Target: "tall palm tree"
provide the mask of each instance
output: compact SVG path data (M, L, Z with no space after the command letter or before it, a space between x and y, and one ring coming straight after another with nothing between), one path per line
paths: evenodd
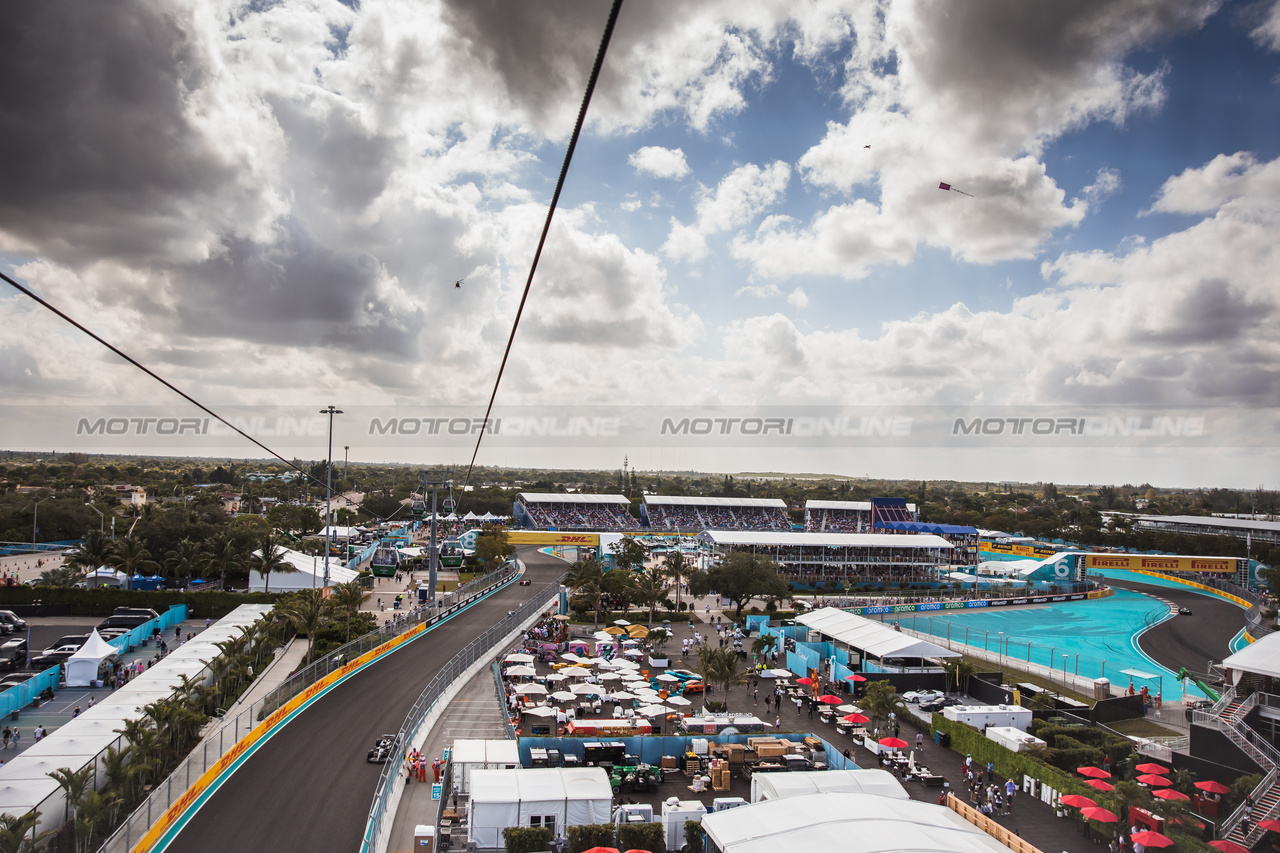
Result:
M277 607L290 622L298 633L308 635L308 647L306 662L311 662L316 636L325 623L326 609L321 591L317 589L305 589L296 593L283 604Z
M601 564L593 558L590 558L573 563L566 575L565 582L566 586L574 591L578 596L591 604L597 627L598 625L604 573Z
M89 853L96 848L95 837L100 827L111 824L114 813L121 801L119 797L108 792L101 793L91 789L83 795L74 824L74 832L78 853Z
M0 853L29 853L38 849L46 838L55 831L51 830L32 835L32 831L38 823L41 816L40 812L32 810L21 816L15 816L7 814L0 815Z
M749 673L741 667L741 660L732 648L719 649L707 647L708 659L704 676L710 683L718 685L721 689L724 700L725 710L728 710L728 692L731 687L743 684L748 680Z
M184 578L188 579L199 570L203 557L203 548L201 544L188 538L183 538L174 550L169 551L164 562L164 568L175 578Z
M111 565L114 559L114 542L102 532L89 530L86 534L79 545L67 555L63 565L82 573L95 570L100 567Z
M648 625L652 626L655 608L665 597L666 591L658 577L653 572L646 572L636 578L632 591L633 600L642 606L648 605Z
M131 537L127 537L117 541L115 551L117 568L125 572L127 588L131 589L132 577L144 569L153 570L160 568L158 563L151 559L151 554L142 541Z
M663 561L662 571L664 576L672 581L676 592L675 599L677 612L679 610L681 587L682 580L688 575L689 568L683 552L678 549L668 553Z
M751 651L757 662L770 656L777 649L777 639L776 635L768 634L759 634L752 642Z
M346 642L350 643L350 625L352 615L358 611L369 593L357 579L346 583L335 584L331 587L327 605L333 611L344 615L346 624Z
M64 793L64 822L74 820L78 806L85 792L89 788L95 769L93 765L89 765L73 772L70 768L60 768L45 774L55 780Z
M271 572L282 573L293 573L299 571L287 561L284 549L280 547L277 541L269 532L259 538L258 548L253 555L255 562L253 568L264 579L264 592L269 592L269 576Z
M219 579L219 589L225 589L227 575L229 571L247 566L247 556L240 540L226 531L222 531L202 543L203 556L200 562L201 573L207 576L216 575Z

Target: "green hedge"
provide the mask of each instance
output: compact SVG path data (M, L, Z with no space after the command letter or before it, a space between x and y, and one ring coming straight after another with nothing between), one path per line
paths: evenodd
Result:
M577 825L568 827L568 853L581 853L595 847L614 847L614 824L605 824L603 825Z
M990 762L994 763L996 772L1020 785L1024 774L1036 779L1063 794L1074 793L1096 798L1098 793L1073 776L1038 760L1027 753L1014 752L985 737L982 733L965 724L949 720L939 713L934 713L932 717L932 730L945 732L951 737L950 748L963 755L970 755L977 765L984 767Z
M281 596L276 593L237 593L212 590L203 592L125 590L106 587L87 589L68 587L0 587L0 610L10 605L32 605L38 603L49 605L70 605L72 616L110 616L117 607L150 607L162 613L172 605L187 604L189 618L221 618L243 604L274 604Z
M684 827L685 843L685 849L686 853L700 853L704 846L704 842L705 834L699 821L687 820Z
M666 853L665 834L665 827L662 823L628 824L623 823L619 828L618 835L618 847L622 850L645 850L651 853Z
M552 831L545 827L508 827L503 829L503 842L507 853L535 853L550 850L553 839Z

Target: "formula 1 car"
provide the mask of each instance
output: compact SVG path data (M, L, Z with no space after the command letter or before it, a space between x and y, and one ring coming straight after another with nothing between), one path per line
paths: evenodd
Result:
M368 751L367 760L368 763L385 763L391 759L391 752L395 745L397 736L390 734L384 734L378 737L373 748Z

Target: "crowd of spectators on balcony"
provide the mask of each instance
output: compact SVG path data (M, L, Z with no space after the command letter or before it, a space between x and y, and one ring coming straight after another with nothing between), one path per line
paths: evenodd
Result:
M624 504L598 504L531 502L524 505L536 528L612 530L630 530L639 528L639 522L629 514Z
M648 509L651 528L673 530L734 530L791 531L791 525L785 511L779 507L729 506L705 506L650 504Z
M860 510L845 510L824 509L809 511L806 521L806 532L872 533L872 519L870 511Z

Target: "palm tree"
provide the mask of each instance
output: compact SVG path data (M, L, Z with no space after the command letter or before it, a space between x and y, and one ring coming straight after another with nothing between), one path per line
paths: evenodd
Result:
M110 825L115 811L121 802L120 798L112 794L90 790L82 797L74 824L74 832L79 853L89 853L96 848L94 841L98 828L105 824Z
M204 576L218 575L219 579L219 589L226 589L226 578L229 571L246 566L246 554L240 540L226 531L222 531L209 539L205 540L202 544L203 555L199 565Z
M345 615L346 627L346 642L350 643L350 624L352 615L358 611L369 593L358 579L345 583L335 584L331 588L327 604L330 609Z
M134 575L144 569L153 570L159 568L159 564L150 559L152 555L141 540L127 537L117 542L115 552L117 567L126 573L127 588L131 589L131 580Z
M284 573L293 573L299 571L286 560L285 550L279 546L277 541L269 532L260 536L258 549L253 554L255 561L253 568L264 579L264 592L269 592L269 576L271 572Z
M32 810L21 816L5 814L0 815L0 853L29 853L36 850L53 831L49 830L32 836L32 831L38 823L41 816L40 812Z
M906 711L905 704L896 691L895 687L887 680L878 680L866 683L863 697L859 703L868 713L877 726L887 723L890 714L900 715Z
M757 663L772 654L778 647L778 638L772 634L758 634L755 639L751 641L751 654L754 655Z
M604 573L601 564L593 558L590 558L573 563L566 575L565 585L574 591L578 596L591 604L597 627L599 622L600 600L603 590L603 579Z
M663 562L663 575L672 581L676 592L675 598L677 611L679 611L680 596L682 579L687 575L689 569L682 551L678 549L668 553Z
M171 573L174 578L189 578L199 569L203 556L203 545L185 537L178 544L176 549L169 551L164 562L164 569Z
M64 792L64 822L74 820L78 806L85 792L89 788L95 768L91 763L77 771L73 771L69 768L61 768L45 774L57 782Z
M306 662L311 662L316 636L319 630L325 625L326 607L320 590L312 589L304 589L291 596L284 604L277 607L290 622L298 633L308 635L308 648Z
M728 692L731 687L745 683L749 676L748 672L741 668L741 659L731 648L715 649L709 647L705 650L709 652L704 678L720 687L723 693L725 710L728 711Z
M69 553L64 562L65 566L77 570L82 574L88 571L93 571L100 567L109 565L113 562L115 550L113 541L100 531L89 530L82 540L80 545Z
M632 597L635 602L642 606L648 605L648 625L652 626L655 608L666 596L666 591L658 577L652 572L646 572L637 578L632 589Z

